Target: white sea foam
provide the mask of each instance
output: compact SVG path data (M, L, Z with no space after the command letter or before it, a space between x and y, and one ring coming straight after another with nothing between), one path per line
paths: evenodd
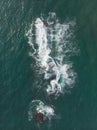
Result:
M37 18L35 22L36 32L36 43L37 43L39 48L38 49L38 54L40 59L39 59L41 63L42 67L47 67L48 66L47 63L48 57L49 59L50 49L48 48L47 39L47 30L42 21L40 18Z
M37 58L36 59L38 62L41 68L43 68L44 78L48 80L50 80L50 82L46 87L46 92L50 95L58 96L62 93L64 93L64 91L67 86L71 88L75 81L76 74L72 69L72 64L67 60L70 55L72 55L72 53L76 53L74 44L72 42L73 33L71 29L74 25L74 21L72 22L64 23L60 23L58 19L57 18L55 13L49 13L49 15L48 17L44 19L43 17L41 18L36 18L35 23L34 21L32 25L31 23L31 28L28 32L29 43L32 47L34 51L35 52L31 55L36 54L35 53L37 54ZM38 45L38 49L35 49L34 44L34 42L35 42ZM32 34L32 30L34 29L34 34ZM35 39L35 40L36 41L33 41L33 35ZM34 55L34 59L36 56Z
M55 115L54 109L50 106L45 105L42 101L38 100L33 100L31 103L29 112L28 113L29 117L29 121L31 121L34 117L35 112L37 111L37 113L39 113L43 114L44 118L44 120L50 120L54 117L52 116L56 116Z

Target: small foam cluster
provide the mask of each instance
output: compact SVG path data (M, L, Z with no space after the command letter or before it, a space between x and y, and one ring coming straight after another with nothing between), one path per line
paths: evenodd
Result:
M47 120L51 120L54 115L55 117L54 110L51 106L49 106L45 105L42 101L38 100L34 100L31 102L31 106L28 115L29 113L29 120L31 120L33 118L40 123L42 123L42 122Z

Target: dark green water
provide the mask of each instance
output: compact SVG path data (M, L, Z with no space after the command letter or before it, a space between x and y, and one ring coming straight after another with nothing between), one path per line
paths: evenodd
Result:
M97 12L97 1L95 0L51 0L0 0L0 130L38 130L38 127L32 122L28 122L28 114L29 104L33 98L37 98L37 96L34 89L36 84L36 80L39 79L37 73L34 63L36 62L28 55L30 48L27 43L28 41L25 33L28 29L33 19L39 16L41 12L47 14L51 11L55 12L60 20L71 19L76 19L76 26L75 30L76 42L80 50L80 54L71 58L74 64L75 71L77 72L78 78L76 82L75 87L71 90L71 94L67 94L63 97L54 102L54 103L58 110L61 114L61 118L56 121L52 121L51 127L42 126L40 129L43 130L47 129L50 130L97 130L97 53Z

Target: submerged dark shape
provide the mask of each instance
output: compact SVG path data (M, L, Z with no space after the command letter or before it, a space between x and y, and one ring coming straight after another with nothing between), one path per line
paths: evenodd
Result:
M35 111L34 115L34 119L38 122L43 122L44 121L44 117L43 113Z
M43 21L44 25L47 26L48 26L48 22L47 21Z
M53 72L49 78L49 80L53 80L56 79L56 74L54 73Z
M57 75L56 77L56 66L54 62L49 62L48 65L49 63L48 71L47 72L49 76L49 80L53 80L56 79Z
M55 21L49 22L45 20L44 19L43 23L47 28L48 26L51 27L55 25Z

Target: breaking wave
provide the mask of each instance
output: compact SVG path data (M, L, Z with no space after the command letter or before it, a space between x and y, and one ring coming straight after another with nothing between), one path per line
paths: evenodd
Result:
M57 17L55 13L49 13L48 17L44 17L42 16L39 18L37 18L33 21L29 30L26 34L26 35L28 38L28 42L32 49L32 50L33 51L28 54L33 57L36 61L36 65L37 64L42 68L42 72L44 75L44 79L48 81L49 81L47 85L46 87L45 85L45 92L50 96L54 96L52 97L57 98L61 95L59 94L64 94L65 90L72 87L74 85L76 77L76 74L73 69L73 65L71 61L70 62L70 57L77 54L77 49L74 40L74 34L73 30L75 25L75 21L73 21L61 23ZM44 105L44 103L38 100L36 101L32 101L32 106L30 112L30 118L28 119L31 119L33 114L33 109L35 109L39 112L40 112L44 115L50 119L54 114L54 110L50 107ZM38 104L36 105L33 104Z
M60 95L60 93L64 93L65 90L64 90L67 86L71 88L75 81L76 75L72 68L72 63L68 60L70 56L71 55L75 53L76 53L76 46L74 46L74 41L72 44L73 38L73 27L75 26L75 22L73 21L65 23L59 23L59 21L55 13L49 13L49 16L46 18L40 17L42 18L36 18L36 19L33 23L32 21L31 27L27 34L27 35L29 39L29 44L33 49L33 53L30 53L30 55L34 57L36 60L36 61L42 69L42 71L44 74L44 78L48 80L50 80L50 84L48 84L46 88L46 92L50 95L54 94L56 96Z

